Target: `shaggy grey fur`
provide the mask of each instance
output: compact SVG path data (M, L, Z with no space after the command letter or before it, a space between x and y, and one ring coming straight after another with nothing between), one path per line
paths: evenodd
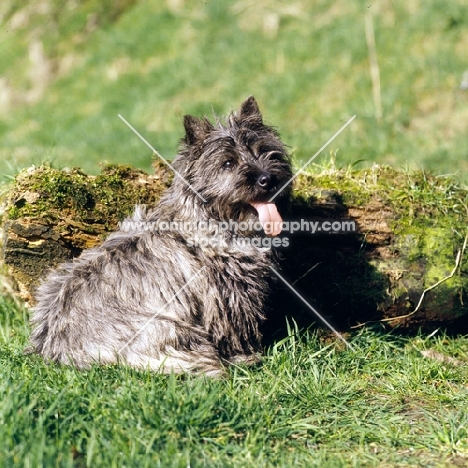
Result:
M210 375L220 374L228 362L254 362L261 348L260 323L264 319L265 301L269 292L269 277L274 260L271 250L235 242L235 236L259 236L257 231L220 230L207 223L200 228L162 230L158 228L165 222L235 221L264 221L275 207L266 203L291 176L290 159L276 131L264 124L255 99L250 97L223 122L185 116L184 121L186 135L173 165L190 187L178 175L153 211L137 207L133 216L123 223L120 230L110 235L102 245L85 251L76 259L52 272L39 288L32 318L33 330L30 340L33 350L48 359L85 368L96 362L104 364L121 362L131 366L166 372L200 372ZM287 188L274 200L280 204L286 202L290 194ZM196 243L201 240L214 238L223 241L213 245Z

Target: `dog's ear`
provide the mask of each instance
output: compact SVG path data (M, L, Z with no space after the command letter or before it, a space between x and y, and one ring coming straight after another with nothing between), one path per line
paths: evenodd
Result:
M261 113L257 103L253 96L249 96L241 105L238 115L239 119L258 124L262 124L263 122Z
M184 118L184 125L186 133L185 140L186 144L192 145L199 141L203 141L207 134L211 132L214 128L210 122L205 118L200 119L189 115L185 115Z

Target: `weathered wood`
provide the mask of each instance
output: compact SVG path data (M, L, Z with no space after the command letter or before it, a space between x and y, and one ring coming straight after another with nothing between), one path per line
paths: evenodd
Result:
M467 270L461 254L453 277L447 279L456 265L457 253L461 253L467 228L466 219L467 192L448 179L431 177L423 173L408 174L377 166L362 171L336 170L298 177L295 187L295 199L286 221L312 221L322 229L324 223L354 222L357 230L343 232L327 231L283 233L290 245L282 250L282 271L284 276L305 299L328 319L343 327L356 326L371 321L380 321L385 325L409 328L451 325L461 326L468 321ZM32 302L32 291L48 269L79 254L82 250L100 242L137 203L155 204L171 177L164 166L158 166L153 176L126 166L107 166L98 177L87 176L78 170L65 172L43 167L25 170L19 175L9 195L3 223L3 257L19 287L19 295L27 301ZM316 317L278 280L274 316L292 315L301 325L306 325ZM425 290L424 300L417 306ZM440 281L439 286L428 290Z
M171 177L164 165L158 165L154 176L128 166L106 165L99 176L89 176L77 169L70 171L61 171L46 167L30 168L19 174L7 198L3 224L3 259L18 287L18 295L28 303L33 303L33 293L39 281L51 268L80 254L82 250L91 247L104 239L106 235L117 227L118 221L131 213L136 203L154 205L163 191L169 185Z

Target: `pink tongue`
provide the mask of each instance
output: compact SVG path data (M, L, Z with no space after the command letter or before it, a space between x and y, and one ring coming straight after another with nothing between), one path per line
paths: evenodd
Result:
M282 219L274 203L263 203L259 202L250 204L257 210L259 217L260 222L266 234L270 236L276 236L281 233L281 229Z

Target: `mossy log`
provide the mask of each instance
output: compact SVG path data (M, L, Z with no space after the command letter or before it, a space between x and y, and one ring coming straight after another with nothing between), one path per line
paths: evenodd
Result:
M282 249L282 274L305 300L336 325L345 328L372 322L412 329L451 326L463 330L468 322L468 267L463 258L467 226L468 192L446 177L432 177L422 172L404 173L384 167L377 166L364 170L328 170L319 174L301 175L295 180L295 195L291 210L284 220L290 222L303 220L315 223L316 231L284 232L290 246ZM118 221L129 214L136 203L155 204L172 177L164 166L158 165L153 176L127 166L106 166L99 176L88 176L79 170L61 171L46 167L32 168L20 173L8 195L3 222L3 258L18 286L18 294L31 304L34 289L47 270L78 255L82 250L98 243L117 226ZM315 320L309 309L278 279L271 324L288 314L303 326ZM346 229L336 229L344 220Z
M150 175L140 170L124 165L105 165L99 176L90 176L77 169L62 171L47 167L34 167L24 170L16 177L14 185L7 195L3 221L3 260L16 283L19 297L28 303L33 304L33 293L41 278L52 268L79 255L84 249L92 247L104 239L108 233L116 229L119 221L130 214L137 203L153 205L157 202L161 194L170 184L171 176L165 166L161 164L156 166L155 175Z

